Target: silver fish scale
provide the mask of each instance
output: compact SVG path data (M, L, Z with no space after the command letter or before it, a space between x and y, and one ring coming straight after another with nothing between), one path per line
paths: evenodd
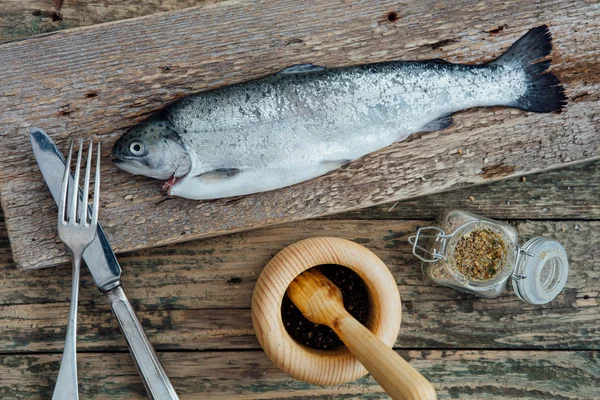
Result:
M425 128L428 123L453 112L477 106L512 105L527 91L525 72L517 66L467 66L434 61L430 62L397 62L303 73L281 73L258 80L226 87L183 99L168 110L170 119L178 129L189 152L193 154L191 176L221 168L236 168L243 172L267 168L272 170L296 172L316 164L355 159L406 137ZM291 177L289 184L299 181L297 177Z

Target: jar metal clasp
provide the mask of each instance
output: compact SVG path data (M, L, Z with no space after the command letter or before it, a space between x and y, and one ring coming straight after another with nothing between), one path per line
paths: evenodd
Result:
M412 254L422 261L428 263L434 263L442 260L446 260L445 253L448 239L454 235L447 235L444 230L435 226L421 227L417 230L416 235L410 236L408 239L409 243L413 245ZM435 239L435 242L439 242L440 244L439 250L435 248L431 250L429 250L418 244L420 239Z
M534 257L534 254L531 253L525 250L521 247L516 247L517 254L515 262L515 266L518 266L521 261L523 257ZM519 281L527 278L527 274L514 274L510 276L513 281Z
M424 262L429 263L433 263L447 259L445 255L447 246L449 239L456 235L460 231L467 226L479 224L486 221L477 220L469 221L456 228L453 233L448 234L441 228L434 226L423 227L418 229L416 235L410 236L408 239L409 243L413 245L413 255ZM440 243L439 249L433 248L432 250L428 250L420 245L419 244L419 239L435 239L435 243ZM521 248L516 248L519 252L531 255Z

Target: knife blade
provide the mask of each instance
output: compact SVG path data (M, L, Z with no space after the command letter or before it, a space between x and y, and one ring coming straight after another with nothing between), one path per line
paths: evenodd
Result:
M137 318L134 311L123 290L120 279L121 269L114 253L99 223L96 237L84 253L83 257L97 286L107 296L113 312L126 339L127 344L143 382L150 399L179 399L142 327ZM30 132L30 139L35 157L43 177L55 202L60 199L60 193L66 161L51 138L42 130L34 127ZM71 173L70 180L70 185L72 188L73 177Z
M94 279L96 284L103 293L115 287L120 285L121 268L99 223L98 225L96 237L84 253L84 259ZM60 198L60 192L62 184L62 179L66 162L62 154L48 135L41 129L35 128L30 131L32 148L37 162L41 172L56 204ZM72 185L73 177L71 175L69 185Z

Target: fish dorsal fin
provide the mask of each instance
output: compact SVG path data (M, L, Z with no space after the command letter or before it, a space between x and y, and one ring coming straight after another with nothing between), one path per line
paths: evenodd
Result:
M331 167L333 169L342 168L349 164L352 160L350 159L343 159L333 160L325 159L327 160L322 160L321 163Z
M440 58L435 58L433 59L428 60L425 62L428 62L436 64L444 65L448 65L452 64L452 63L444 59Z
M220 168L214 170L203 173L195 176L199 179L206 181L215 181L229 179L234 177L238 175L241 171L236 168Z
M327 68L326 67L307 63L308 64L298 64L287 67L278 72L278 74L296 74L311 73L323 71Z
M453 120L451 115L446 115L430 122L422 128L419 130L422 132L431 132L448 128L449 127L453 124Z

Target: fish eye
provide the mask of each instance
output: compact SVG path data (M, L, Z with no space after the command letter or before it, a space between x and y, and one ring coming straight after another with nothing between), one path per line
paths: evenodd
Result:
M145 151L144 144L138 141L132 141L129 147L130 152L135 156L139 156L143 155Z

